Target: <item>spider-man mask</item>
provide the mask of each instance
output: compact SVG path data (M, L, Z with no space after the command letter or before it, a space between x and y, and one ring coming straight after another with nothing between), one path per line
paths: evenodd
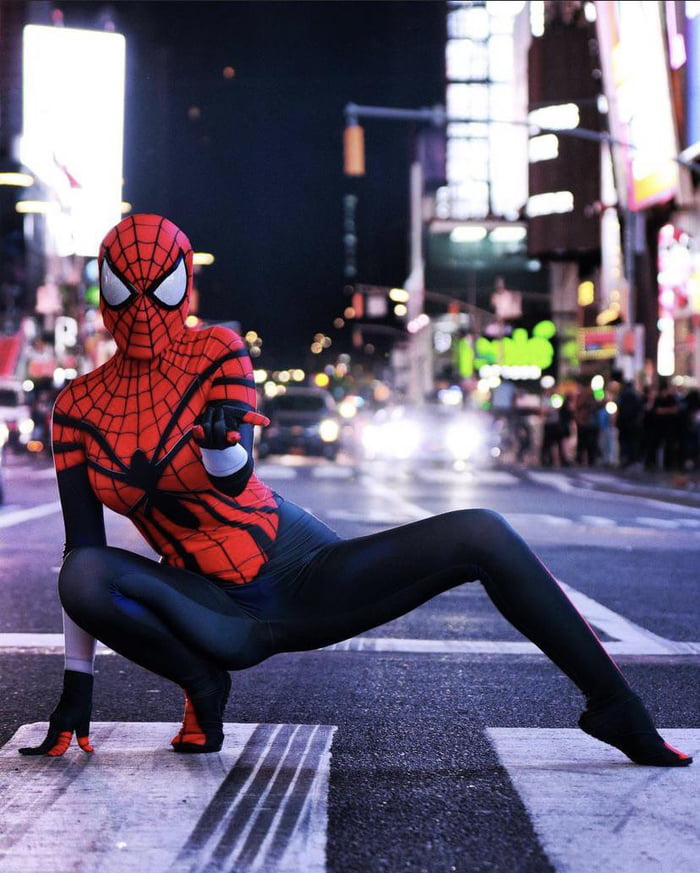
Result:
M177 339L184 329L192 280L192 247L186 235L168 220L157 215L137 214L126 218L109 231L102 243L98 260L100 281L100 307L104 322L119 348L126 356L141 359L151 359L158 356Z

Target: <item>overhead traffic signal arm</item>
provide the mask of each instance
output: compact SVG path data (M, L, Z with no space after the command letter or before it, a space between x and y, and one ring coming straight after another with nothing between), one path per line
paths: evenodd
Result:
M388 107L366 106L350 103L345 106L345 118L346 124L343 141L344 151L344 171L347 176L365 176L365 166L364 131L358 121L359 117L372 117L386 120L415 121L431 123L437 126L442 126L445 122L445 109L441 106L414 110Z

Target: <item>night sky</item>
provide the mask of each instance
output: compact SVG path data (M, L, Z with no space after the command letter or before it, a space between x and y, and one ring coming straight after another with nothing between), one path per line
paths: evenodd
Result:
M413 127L401 121L365 120L367 175L361 179L346 178L342 166L343 108L349 103L416 108L444 103L444 2L333 2L119 2L110 4L69 2L62 5L65 26L97 27L105 9L127 41L127 87L124 196L136 212L156 212L173 219L189 236L195 249L214 252L216 263L201 270L200 315L209 320L239 320L243 330L255 329L264 339L260 366L301 365L315 332L334 334L332 323L350 301L344 292L343 195L357 194L358 282L385 285L402 284L408 272L408 179ZM234 77L223 76L225 66L235 69Z

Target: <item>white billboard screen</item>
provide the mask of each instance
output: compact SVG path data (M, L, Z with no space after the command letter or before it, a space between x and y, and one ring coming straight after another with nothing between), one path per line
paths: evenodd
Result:
M620 144L613 151L619 185L625 180L627 191L619 191L621 199L633 210L640 210L656 204L669 202L676 194L679 186L679 169L675 159L678 153L669 80L664 43L664 30L659 3L642 0L597 2L597 27L609 114L611 133Z
M71 249L78 255L96 256L102 236L121 218L125 71L125 38L119 34L97 31L29 25L23 31L23 130L21 144L21 160L50 190L60 207L60 218L63 228L69 231Z

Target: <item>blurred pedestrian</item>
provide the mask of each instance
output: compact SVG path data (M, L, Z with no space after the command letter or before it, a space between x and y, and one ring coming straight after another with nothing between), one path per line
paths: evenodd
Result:
M180 685L185 695L184 723L170 744L180 754L219 752L224 741L223 716L231 685L229 671L247 669L279 653L320 649L389 622L453 587L478 579L502 615L551 659L583 693L587 704L577 723L585 733L616 747L637 764L685 767L693 759L664 743L640 699L550 572L501 514L485 509L459 509L365 536L343 539L315 516L271 490L254 472L252 428L269 423L255 410L255 381L244 341L226 326L191 329L184 324L192 285L192 249L186 236L170 222L156 215L132 215L110 230L99 251L100 304L105 324L116 340L117 352L104 365L68 383L56 401L53 420L55 461L67 543L57 589L64 609L65 668L63 692L50 718L47 736L39 746L20 749L21 754L59 756L66 752L75 733L82 750L93 752L89 738L96 639L137 664ZM107 545L103 505L129 516L161 561Z
M565 467L570 466L572 461L569 455L569 446L573 441L575 426L574 407L574 396L572 392L565 392L561 405L559 409L559 419L561 435L560 449L561 465Z
M658 389L651 405L649 424L648 444L645 465L648 470L654 470L660 467L668 472L676 467L678 459L678 427L680 408L680 404L675 391L667 378L661 377L658 384Z
M599 432L598 409L599 405L589 384L583 384L576 397L574 407L574 418L576 426L576 462L580 465L595 466L599 456Z
M560 410L562 403L562 397L555 392L553 388L547 388L542 394L540 412L542 420L542 439L540 449L540 464L545 467L551 467L555 465L555 461L560 466L569 466L563 446L565 436L562 427Z
M700 391L691 388L686 394L684 406L682 437L684 446L683 455L686 469L695 470L700 469Z
M654 415L653 412L653 405L656 394L656 390L652 385L644 384L641 390L641 394L643 402L642 428L641 432L640 451L640 460L646 467L646 462L652 438L653 424Z
M616 426L618 433L619 455L619 465L623 469L636 464L641 460L641 454L642 433L644 414L644 400L631 381L625 380L617 400Z
M515 421L516 459L518 463L523 464L527 463L533 446L533 441L532 428L529 421L529 417L523 412Z
M599 457L604 467L612 467L616 465L618 453L617 448L616 431L613 419L613 413L611 412L607 402L603 401L598 404L598 410L597 415L599 434L598 441Z

